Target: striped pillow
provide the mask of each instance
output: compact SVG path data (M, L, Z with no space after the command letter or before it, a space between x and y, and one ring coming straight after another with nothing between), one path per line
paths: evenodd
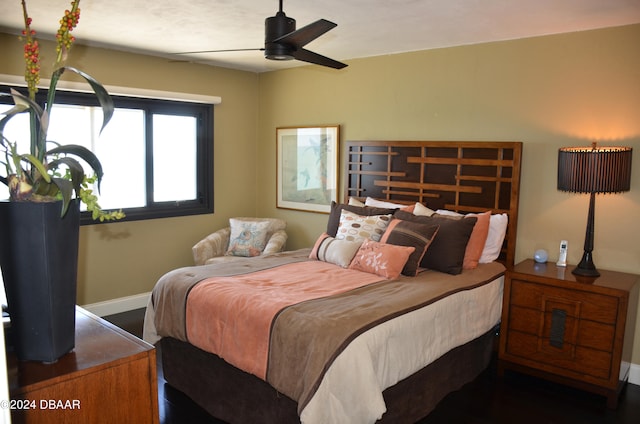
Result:
M330 236L326 233L323 233L317 240L310 254L309 258L331 263L346 268L348 267L362 243L361 241L356 241L338 240Z
M397 245L414 247L415 251L410 256L402 271L402 275L413 276L417 275L419 266L429 246L437 233L439 226L401 220L399 219L393 219L387 228L380 241L384 243Z

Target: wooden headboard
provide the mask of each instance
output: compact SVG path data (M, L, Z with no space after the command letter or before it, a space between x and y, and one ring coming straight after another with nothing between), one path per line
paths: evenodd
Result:
M344 174L344 197L346 202L349 197L364 198L368 197L404 204L422 203L433 210L446 209L463 213L491 211L495 213L506 213L510 218L500 259L508 268L514 265L518 210L522 149L522 142L449 142L427 141L347 141L343 152Z

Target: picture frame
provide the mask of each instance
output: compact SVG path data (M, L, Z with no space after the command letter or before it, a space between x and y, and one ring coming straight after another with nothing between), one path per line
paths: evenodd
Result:
M328 126L281 127L276 129L277 153L277 208L298 210L322 213L330 213L331 201L337 201L338 196L339 134L339 125Z

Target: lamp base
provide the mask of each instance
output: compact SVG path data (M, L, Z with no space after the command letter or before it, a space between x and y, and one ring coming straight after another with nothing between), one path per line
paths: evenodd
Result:
M572 270L572 274L580 276L591 277L599 277L600 275L595 266L593 262L591 252L585 251L581 260L579 264Z

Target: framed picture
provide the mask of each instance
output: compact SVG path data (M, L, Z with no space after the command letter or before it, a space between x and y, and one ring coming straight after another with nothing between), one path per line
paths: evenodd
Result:
M326 213L330 212L331 201L337 201L338 189L339 125L325 127L297 127L277 128L277 207L281 208Z

